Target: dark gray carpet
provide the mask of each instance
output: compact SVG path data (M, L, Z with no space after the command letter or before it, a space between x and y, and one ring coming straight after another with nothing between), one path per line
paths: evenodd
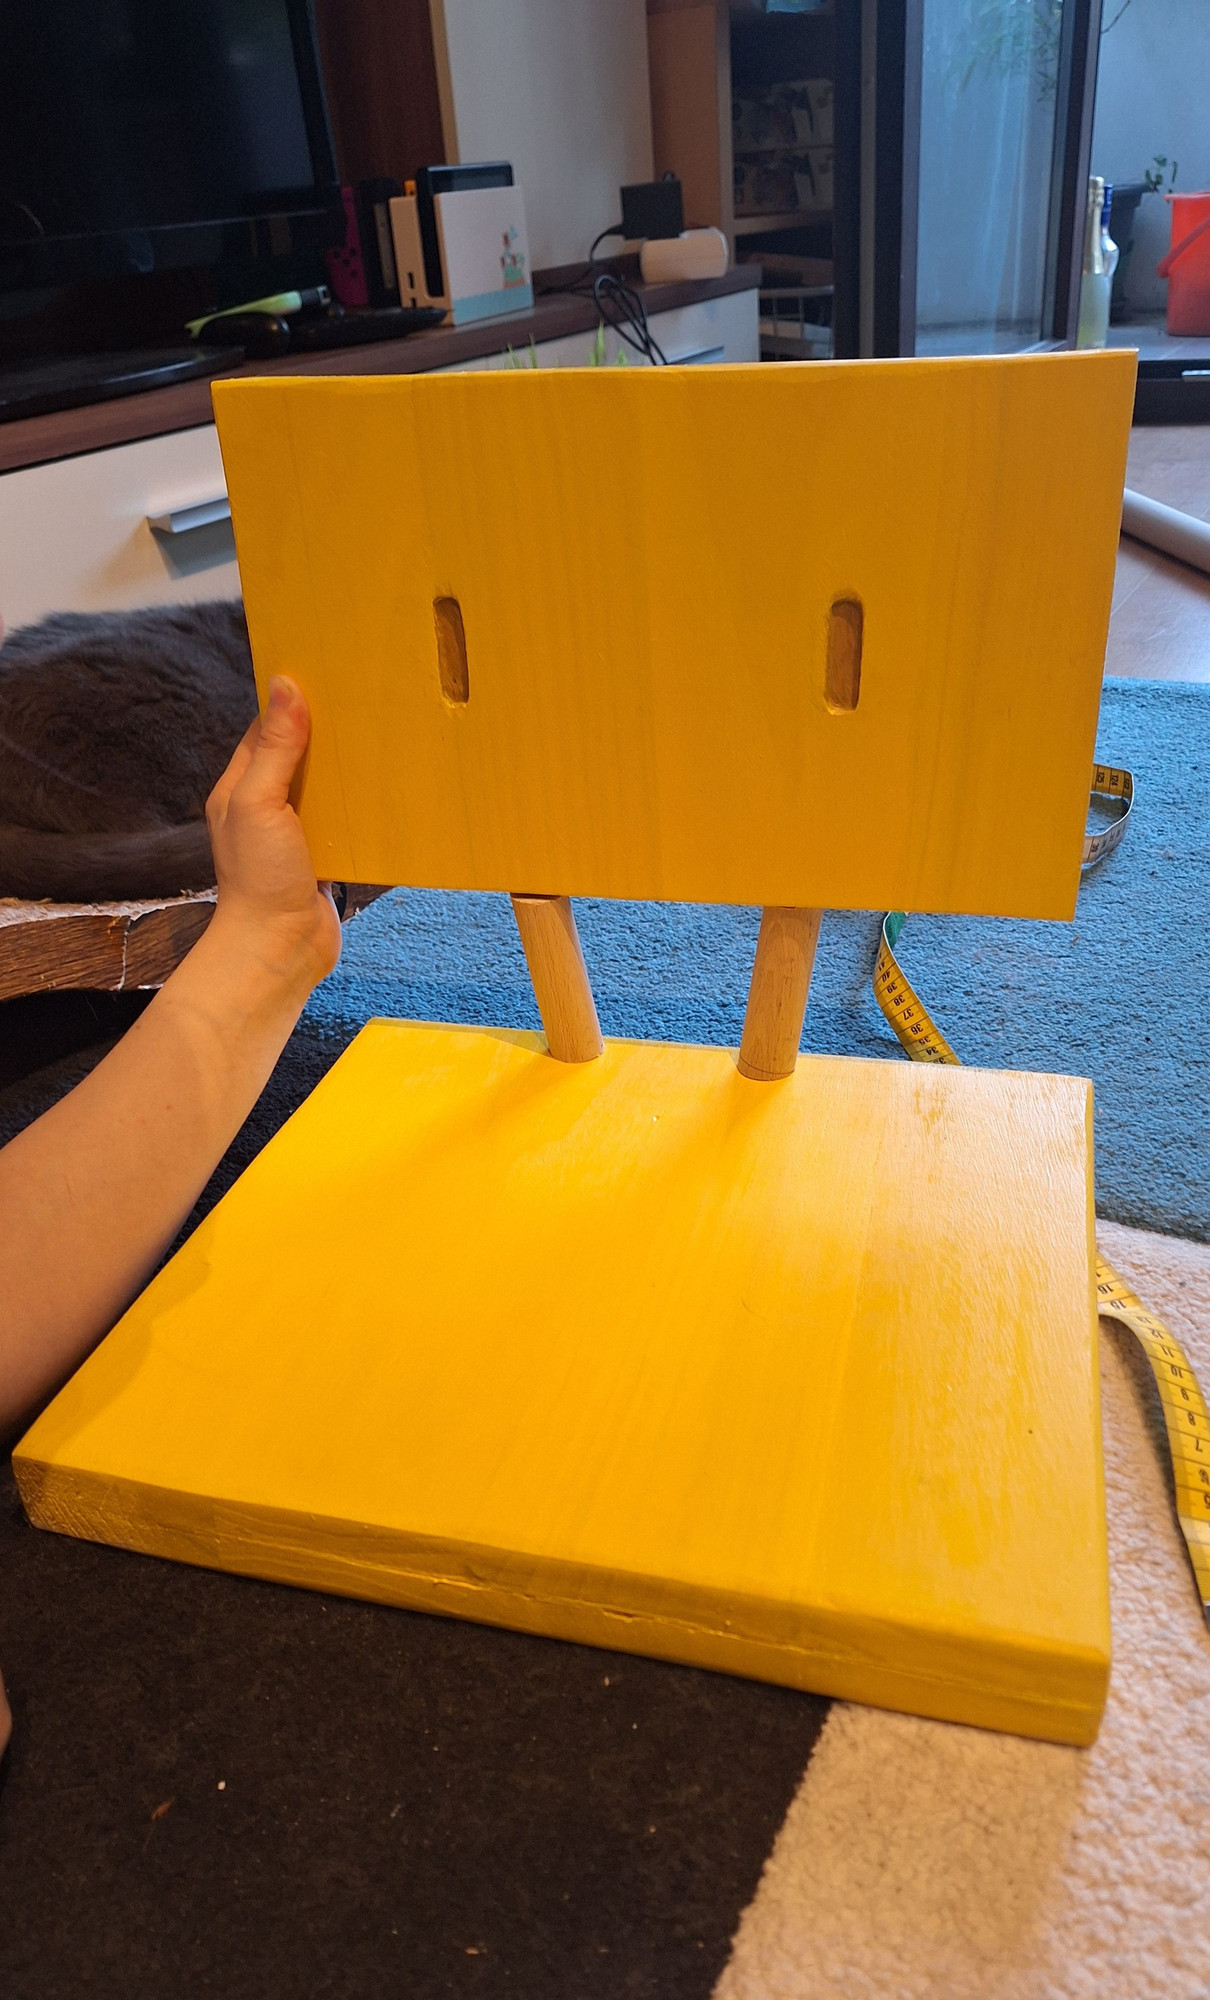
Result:
M12 1769L0 1803L0 1993L9 2000L413 2000L516 1995L518 2000L707 2000L828 1709L826 1702L709 1673L213 1574L30 1530L7 1471L0 1475L0 1654L16 1719Z

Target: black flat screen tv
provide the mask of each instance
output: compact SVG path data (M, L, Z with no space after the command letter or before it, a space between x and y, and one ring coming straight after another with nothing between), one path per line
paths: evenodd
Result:
M309 0L0 0L0 290L322 248L344 234L339 189Z

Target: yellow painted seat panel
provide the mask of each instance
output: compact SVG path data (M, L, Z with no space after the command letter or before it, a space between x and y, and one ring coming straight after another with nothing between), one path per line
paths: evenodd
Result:
M528 1034L374 1021L37 1422L15 1458L22 1494L35 1523L171 1557L755 1675L802 1688L1075 1743L1094 1736L1107 1688L1109 1634L1092 1289L1088 1085L1074 1079L805 1056L784 1084L746 1082L729 1050L611 1041L597 1063L561 1066Z

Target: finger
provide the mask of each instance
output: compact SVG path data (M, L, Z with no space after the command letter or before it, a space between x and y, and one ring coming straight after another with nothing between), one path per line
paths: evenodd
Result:
M206 814L208 821L222 820L232 791L243 775L251 759L254 743L260 732L261 721L259 714L249 726L232 755L225 769L213 787L206 803Z
M310 730L309 711L304 697L294 682L283 676L274 676L270 683L269 700L252 743L249 761L239 783L241 799L251 804L286 804L292 780L306 749Z
M261 730L261 718L258 714L249 725L233 752L223 773L214 788L229 793L242 776L250 761Z

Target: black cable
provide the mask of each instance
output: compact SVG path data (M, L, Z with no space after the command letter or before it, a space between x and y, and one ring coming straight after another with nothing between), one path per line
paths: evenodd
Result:
M642 298L637 291L613 270L602 269L595 255L599 244L609 237L623 234L620 223L600 232L591 245L587 265L557 285L542 288L542 296L554 294L591 297L602 320L610 326L624 343L652 365L667 365L667 358L651 330Z
M651 330L642 297L613 272L602 272L593 283L593 298L601 315L625 343L653 365L667 365L667 358Z
M619 223L602 230L592 242L588 255L588 263L590 268L596 264L596 251L599 244L611 236L623 236L623 225Z
M600 232L591 245L587 262L557 284L536 286L538 296L562 296L566 295L587 296L591 294L592 282L603 261L596 258L597 246L612 235L621 235L623 227L619 224Z

